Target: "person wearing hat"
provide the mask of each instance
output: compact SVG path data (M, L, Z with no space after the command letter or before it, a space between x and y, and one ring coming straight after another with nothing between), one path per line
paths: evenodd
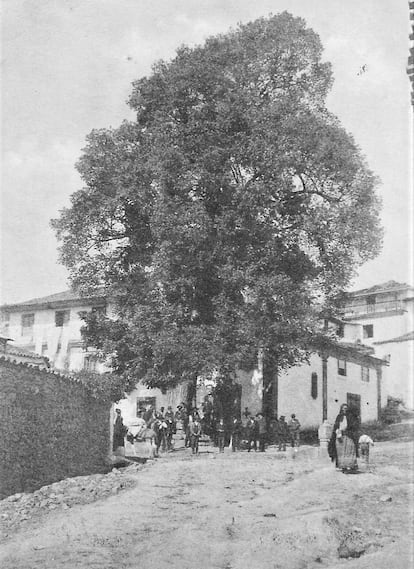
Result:
M177 412L176 410L174 418L176 422L182 420L182 405L178 405L177 408Z
M202 429L201 428L201 424L197 416L195 416L193 421L189 424L190 438L190 445L192 450L192 454L198 454L199 444L199 440L201 436Z
M289 433L288 426L285 420L285 415L284 417L283 415L279 417L278 426L278 451L286 451L286 444L289 439Z
M299 445L299 437L300 423L296 417L295 414L291 414L291 418L288 423L288 428L291 446L297 453L297 448Z

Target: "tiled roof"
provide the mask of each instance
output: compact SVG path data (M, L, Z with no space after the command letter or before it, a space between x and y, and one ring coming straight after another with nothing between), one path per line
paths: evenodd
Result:
M414 330L403 335L393 338L381 341L375 342L373 343L376 344L394 343L407 341L414 340Z
M374 354L374 349L370 346L363 344L353 342L341 341L340 340L339 345L340 346L349 349L354 350L365 355L369 355Z
M22 359L26 363L43 366L47 367L47 360L42 356L26 349L21 347L16 347L11 345L7 343L3 343L3 346L0 350L0 354L3 358L11 360L17 357Z
M391 280L390 281L367 288L349 292L348 295L350 296L354 296L384 292L395 290L402 290L414 288L412 286L406 283L399 283L395 281Z
M81 299L100 298L105 296L103 286L93 294L86 295L72 290L68 290L50 295L42 297L35 298L25 301L19 303L9 304L3 305L2 308L16 308L20 307L42 305L56 303L62 303L74 301Z

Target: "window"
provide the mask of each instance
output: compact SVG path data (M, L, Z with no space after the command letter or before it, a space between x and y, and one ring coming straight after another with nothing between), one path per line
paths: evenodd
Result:
M317 373L313 372L311 375L311 395L313 399L316 399L318 394L318 378Z
M347 404L349 408L354 414L355 418L359 421L360 421L361 413L361 397L359 394L347 393Z
M361 367L361 380L365 382L369 382L369 371L370 371L368 367L362 366Z
M154 397L138 397L137 400L137 416L141 413L147 411L151 406L155 411L156 407L156 398Z
M55 326L57 327L61 327L68 324L70 317L70 311L68 310L65 310L61 311L56 311L55 314Z
M30 313L32 314L23 314L21 318L21 326L22 336L32 336L33 332L34 320L34 313Z
M97 371L98 357L94 354L89 354L84 356L84 364L83 366L85 371L91 372L94 373Z
M336 335L341 338L345 337L344 336L344 324L339 324L336 331Z
M106 315L106 307L104 306L99 306L95 307L92 307L91 312L98 317L105 317Z
M371 324L369 325L363 325L363 338L373 338L374 336L374 332L373 325Z
M375 312L376 297L375 295L371 295L367 297L367 312Z
M3 312L1 316L2 329L3 329L4 334L8 335L9 333L10 317L10 313Z
M347 361L338 359L338 375L345 376L347 375L346 370L346 362Z

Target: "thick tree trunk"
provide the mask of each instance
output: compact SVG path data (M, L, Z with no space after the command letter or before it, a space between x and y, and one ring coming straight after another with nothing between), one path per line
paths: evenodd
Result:
M263 414L268 421L274 416L277 417L278 411L278 374L277 361L269 355L263 352L262 357L262 363L263 387L262 410Z

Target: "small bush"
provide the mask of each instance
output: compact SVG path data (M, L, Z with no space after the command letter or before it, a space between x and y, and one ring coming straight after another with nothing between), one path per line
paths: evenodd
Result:
M402 400L390 397L389 396L387 403L385 407L381 409L379 420L385 424L393 424L401 422L402 415L401 408L402 404Z

